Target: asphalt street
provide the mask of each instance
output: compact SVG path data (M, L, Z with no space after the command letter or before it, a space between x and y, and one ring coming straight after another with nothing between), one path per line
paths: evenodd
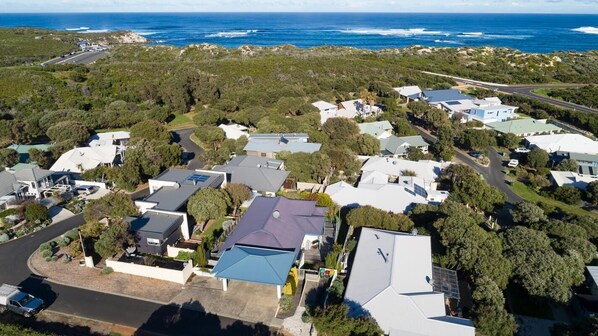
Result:
M174 141L178 143L182 146L184 151L188 153L193 153L191 160L187 164L188 169L199 169L203 168L204 164L200 159L201 154L205 151L194 142L189 138L193 133L195 129L190 127L189 129L185 129L173 131L174 135Z
M560 107L579 111L589 113L598 113L598 109L596 109L555 99L537 94L532 91L543 88L552 88L556 89L561 88L574 88L583 86L586 84L561 84L555 85L551 84L527 85L505 85L472 80L453 76L423 71L426 74L450 78L456 81L471 85L480 87L491 90L499 91L511 94L515 94L538 100L543 102L552 104Z
M85 52L78 52L73 55L70 55L63 58L61 57L55 58L51 60L44 62L43 65L50 65L71 64L75 64L86 65L94 63L95 61L108 55L108 51L89 51Z
M138 334L160 333L166 335L251 335L255 334L266 335L270 332L268 327L259 324L255 325L236 320L186 309L173 305L164 305L136 299L52 283L31 273L27 265L27 261L30 255L43 243L55 238L63 233L84 223L83 217L81 214L52 225L33 234L0 245L0 283L6 283L21 286L24 291L41 298L46 302L49 310L103 321L131 327L138 328Z

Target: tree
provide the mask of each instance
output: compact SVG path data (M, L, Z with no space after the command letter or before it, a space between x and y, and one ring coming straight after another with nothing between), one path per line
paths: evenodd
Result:
M104 218L108 218L110 220L116 220L128 216L133 217L138 215L139 211L137 207L128 195L122 192L113 192L115 193L110 193L99 199L90 201L85 208L83 215L87 223L97 222Z
M394 214L369 206L362 206L349 211L347 218L347 223L354 227L371 227L395 231L409 232L414 226L414 224L409 217L402 214Z
M589 183L586 187L586 198L590 203L594 205L598 205L598 181L594 181Z
M486 276L481 276L474 280L475 285L475 289L473 290L472 297L476 304L482 304L490 306L500 307L504 307L505 303L505 299L501 289L498 286L490 277Z
M408 147L407 150L407 159L413 161L417 161L422 160L426 158L424 152L423 154L422 150L417 147Z
M553 193L553 197L558 200L565 203L570 204L578 204L581 199L581 191L575 187L569 186L562 186L556 188Z
M125 249L132 241L132 237L129 231L130 227L130 224L121 220L117 220L110 225L99 237L99 238L94 245L94 250L103 258L108 258Z
M20 160L18 152L16 150L8 148L3 148L1 149L0 150L0 169L2 169L6 167L11 167L17 164Z
M560 162L559 162L555 168L558 171L565 171L578 172L578 170L579 166L577 161L573 159L565 159Z
M454 139L454 133L453 129L449 126L442 126L437 130L438 138L437 142L433 146L433 152L445 161L450 161L454 155L455 151L453 137Z
M506 133L501 135L498 139L498 143L503 147L510 148L508 149L516 148L519 144L521 142L521 138L516 135L512 133Z
M172 137L171 133L165 126L158 122L154 120L145 120L133 125L130 129L130 133L131 139L145 139L150 141L153 140L168 142L170 142Z
M323 153L317 152L311 154L300 152L298 153L289 154L286 160L285 165L291 176L296 178L302 182L308 182L323 183L326 178L331 172L331 161L329 157Z
M372 317L349 317L349 310L347 306L343 304L337 305L329 305L325 308L317 308L313 317L312 316L312 321L319 335L326 336L375 336L383 334L376 322Z
M36 203L27 203L24 208L24 215L26 220L31 223L42 222L48 219L48 209L44 206L40 204Z
M335 172L343 172L347 176L351 176L358 172L361 166L355 155L349 148L342 146L328 146L325 151L326 155L329 157L331 164L331 169Z
M225 132L220 128L216 126L204 126L196 129L194 133L201 142L207 146L212 146L213 150L217 150L226 139Z
M513 315L507 313L507 311L502 307L482 304L475 307L473 313L473 319L476 327L476 331L485 336L513 336L517 331L518 327L515 319Z
M217 126L219 122L224 119L224 112L216 109L209 108L197 111L195 117L194 115L193 121L196 125L201 126Z
M426 102L422 101L415 101L408 103L407 106L415 117L419 118L423 117L426 112L430 107Z
M85 143L88 139L90 135L88 130L86 126L78 122L72 121L62 121L48 128L47 133L48 137L55 143L58 143L69 140L73 141L77 144L81 144Z
M468 149L482 150L489 146L496 146L496 132L491 130L479 129L466 129L461 138L461 142L464 147Z
M522 286L531 295L547 297L559 302L567 302L571 296L571 286L580 284L584 279L584 264L582 258L574 251L561 256L556 253L551 246L551 241L545 233L520 226L516 226L501 233L504 247L504 255L511 261L513 268L514 281Z
M447 113L440 109L435 108L431 107L428 107L423 114L422 119L429 127L433 129L437 129L440 127L449 123Z
M28 150L29 156L29 160L30 162L34 162L39 166L42 168L49 168L50 166L50 153L47 151L40 150L36 148L32 148Z
M517 224L528 226L528 227L538 223L543 222L547 220L544 210L537 205L531 202L527 201L522 201L517 204L514 209L510 210L513 217L513 221Z
M198 248L197 248L195 264L196 267L204 267L208 266L208 262L206 254L206 248L203 244L199 244Z
M332 143L336 145L346 145L351 146L356 141L359 136L359 129L356 122L350 119L340 117L328 119L322 126L322 131L327 134Z
M211 188L203 188L190 198L187 205L187 210L198 222L202 222L220 217L226 215L231 205L231 201L228 195L224 190Z
M225 189L228 194L230 198L233 209L233 215L236 215L237 210L242 203L252 198L252 190L245 185L238 183L229 183Z
M528 152L525 159L526 164L530 167L536 169L545 168L547 164L549 161L549 157L548 153L544 150L536 148Z
M467 204L483 211L489 212L493 211L495 207L502 206L506 201L506 195L494 187L489 186L473 168L462 164L454 164L443 170L443 177L449 181L451 188L451 192L450 199L459 202L463 204Z
M372 156L380 154L380 141L374 137L368 134L360 134L357 140L356 145L357 154L361 155Z

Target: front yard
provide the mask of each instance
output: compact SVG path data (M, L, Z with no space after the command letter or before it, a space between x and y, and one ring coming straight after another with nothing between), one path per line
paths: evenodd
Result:
M556 208L560 208L567 212L577 215L582 216L592 216L598 219L598 214L587 211L583 209L576 205L572 205L561 202L552 198L545 197L538 194L532 189L527 186L523 183L518 181L513 181L511 185L514 192L516 193L524 199L535 203L540 202L547 204Z

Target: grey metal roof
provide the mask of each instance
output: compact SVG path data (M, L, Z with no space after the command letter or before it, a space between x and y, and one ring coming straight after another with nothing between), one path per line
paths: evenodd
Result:
M303 152L308 153L313 153L317 151L321 148L321 144L317 143L310 143L299 141L283 141L289 138L280 138L282 139L262 140L258 140L250 139L246 146L244 148L245 151L255 151L269 153L277 153L283 151L287 151L293 153Z
M15 172L14 174L17 180L22 181L38 181L42 179L52 175L54 173L51 171L38 168L27 168L25 169L21 169Z
M385 139L380 140L381 153L384 155L401 155L406 154L407 148L411 146L416 147L425 146L429 145L425 141L421 136L415 136L397 137L393 135Z
M164 233L169 231L172 227L176 225L180 225L182 220L182 216L178 215L172 215L148 211L140 217L132 220L131 223L131 231L139 231L159 233Z
M248 209L237 226L225 242L219 253L231 248L235 245L241 245L298 251L306 234L320 235L324 230L325 219L315 201L292 200L281 197L257 197Z
M555 152L556 157L557 156L563 156L579 161L598 162L598 155L594 154L578 153L572 152L568 152L559 151Z
M171 168L166 171L153 180L175 182L179 185L172 187L162 187L144 199L148 202L157 203L155 209L173 211L177 210L183 206L191 196L201 189L208 187L218 188L224 181L224 176L221 174L212 174L203 171L199 172L192 170Z
M462 94L459 90L455 89L449 89L447 90L424 90L423 95L428 103L436 103L445 101L468 100L473 100L473 97L466 95Z
M276 140L281 138L282 137L290 140L301 139L305 139L306 142L309 137L309 135L305 133L273 133L269 134L252 134L249 136L249 140L256 139L264 140L267 139L274 139Z
M275 192L279 191L289 174L289 172L267 167L276 166L283 163L281 161L249 156L239 156L234 159L228 164L224 166L214 166L214 171L226 172L229 176L229 182L236 183L240 183L246 185L254 190L264 192Z
M13 193L14 191L14 184L18 182L17 181L15 177L12 173L6 171L2 171L1 173L0 171L0 197L8 195Z

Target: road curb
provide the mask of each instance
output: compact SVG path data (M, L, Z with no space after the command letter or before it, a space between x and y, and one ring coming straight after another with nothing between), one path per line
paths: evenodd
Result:
M27 261L27 266L34 275L44 278L46 281L60 285L70 287L101 293L107 294L124 297L141 301L149 302L161 305L169 305L171 302L165 302L144 298L136 297L131 295L109 291L102 291L92 288L65 282L50 278L44 275L40 272L32 265L31 260L34 254L39 252L37 250L32 254L30 255Z
M125 325L108 322L92 318L82 316L73 314L67 313L51 310L47 310L48 313L67 317L71 317L82 320L88 321L92 321L97 323L111 326L111 332L115 332L114 328L115 329L126 329L130 335L134 335L139 329L134 327ZM161 334L156 334L159 335Z

